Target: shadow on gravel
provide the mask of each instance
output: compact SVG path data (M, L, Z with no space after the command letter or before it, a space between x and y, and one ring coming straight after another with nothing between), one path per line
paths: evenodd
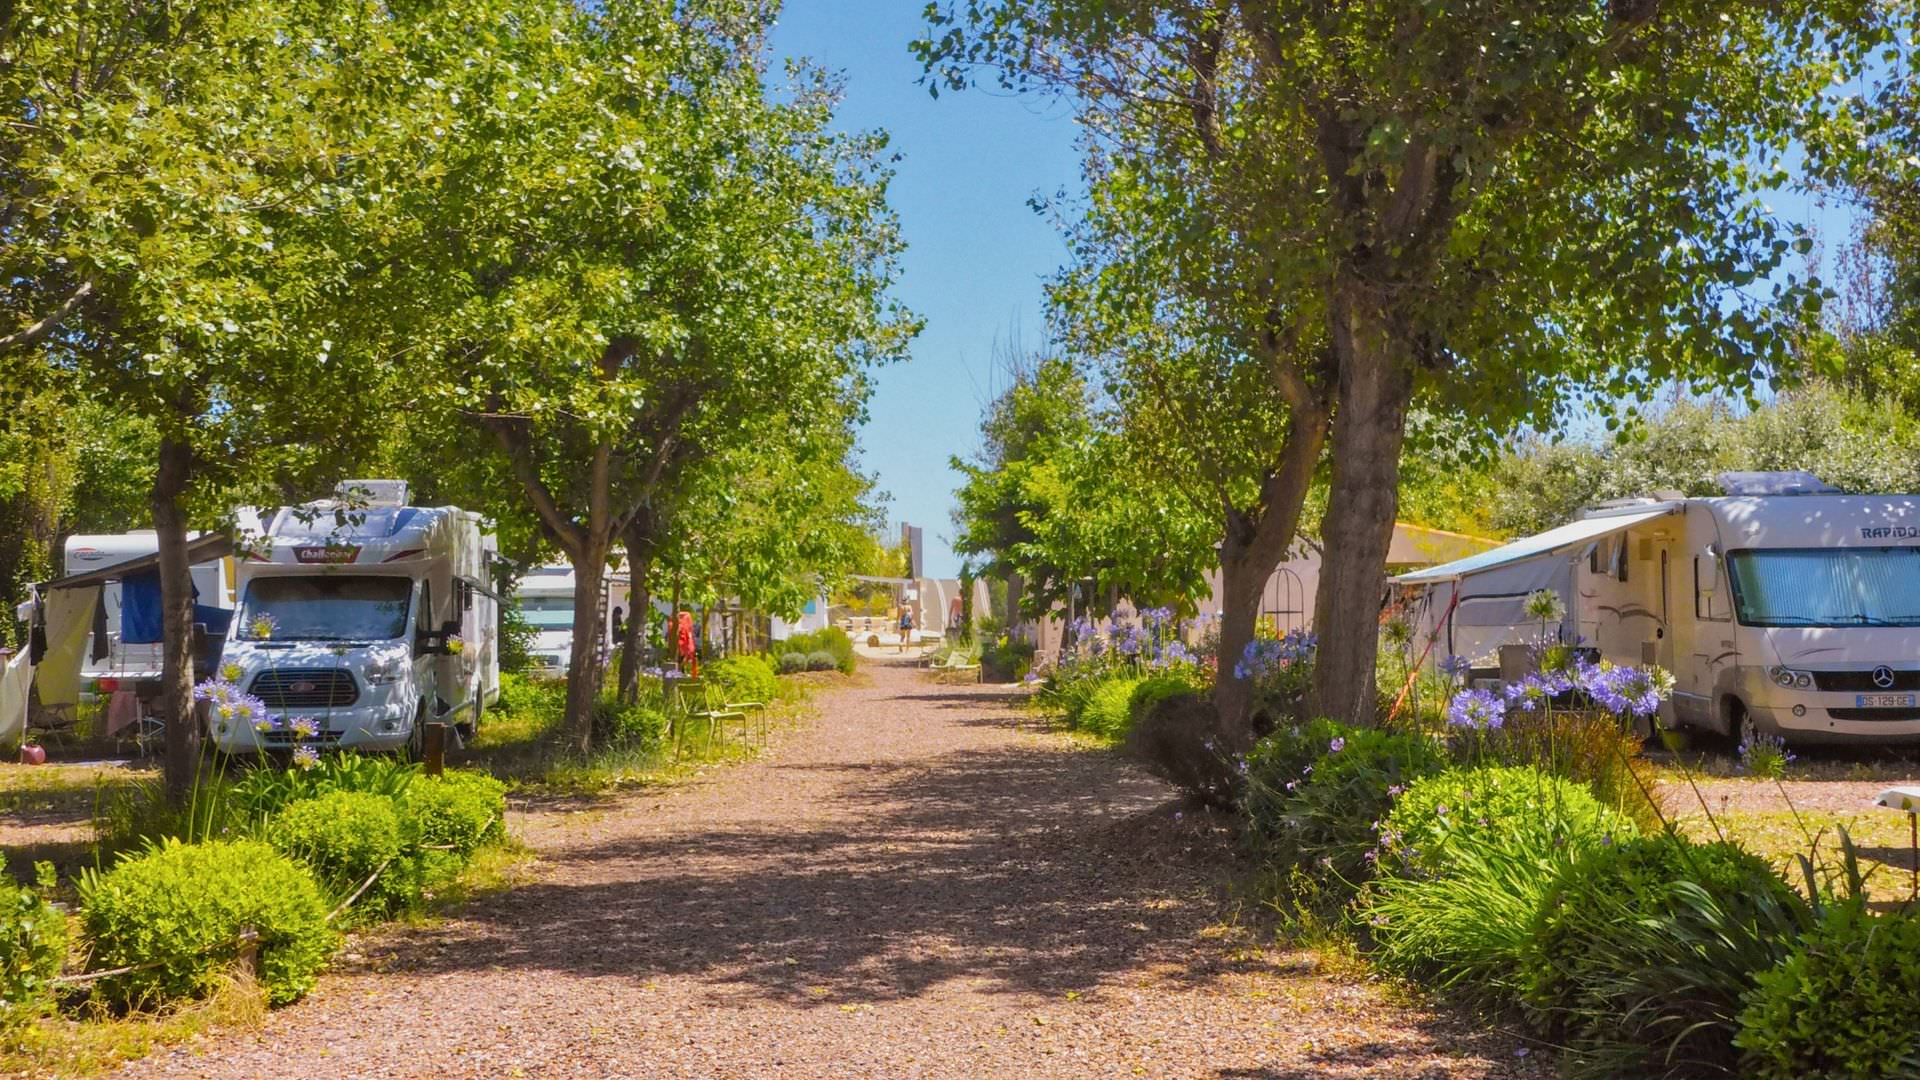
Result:
M477 904L462 914L477 938L427 956L409 945L410 931L385 944L395 966L425 972L502 968L644 979L664 974L702 976L724 995L766 996L812 1005L876 1002L919 996L953 979L987 991L1087 992L1120 971L1185 982L1205 981L1234 966L1194 940L1218 912L1216 882L1228 857L1226 827L1192 812L1175 821L1165 788L1086 753L1027 747L957 752L896 766L825 765L840 778L827 825L713 826L570 849L555 863L587 862L610 881L595 884L535 883ZM775 764L769 776L823 766Z
M1279 978L1304 979L1299 957L1235 946L1264 935L1220 928L1223 884L1237 872L1227 822L1172 800L1167 787L1105 755L1040 743L955 750L892 762L769 762L754 783L771 796L808 772L830 776L803 821L731 812L727 821L657 820L642 830L553 854L554 878L476 902L451 927L407 929L368 944L377 969L432 974L479 970L646 980L669 975L699 979L716 1005L852 1006L916 999L950 986L981 993L1083 994L1098 1005L1102 987L1149 995L1217 984L1236 972L1262 971ZM1442 1014L1418 1039L1462 1048L1480 1043ZM1016 727L1020 714L988 709L978 722ZM899 700L923 707L947 699L908 691ZM953 695L979 708L980 695ZM975 722L942 716L941 724Z

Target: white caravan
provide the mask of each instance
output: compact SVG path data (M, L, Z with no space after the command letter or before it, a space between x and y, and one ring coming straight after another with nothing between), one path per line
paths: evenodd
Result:
M1676 690L1664 721L1741 737L1756 729L1797 742L1898 743L1920 741L1920 496L1842 496L1807 473L1731 473L1721 476L1724 497L1630 499L1592 509L1572 523L1469 558L1398 577L1397 585L1418 588L1419 646L1434 640L1433 658L1464 657L1477 668L1497 667L1500 646L1537 643L1543 628L1521 610L1527 593L1548 588L1561 595L1567 618L1546 628L1548 637L1579 643L1620 664L1657 664L1675 674Z
M427 722L448 723L469 734L498 693L497 604L488 575L496 544L477 514L458 509L406 506L406 484L396 481L349 481L340 487L359 496L351 501L328 500L273 511L264 518L242 512L243 535L236 540L237 606L222 664L240 687L263 701L279 725L266 732L213 719L210 736L224 751L241 753L308 745L374 751L421 747ZM317 730L304 739L288 727L296 720L310 720Z
M162 662L158 540L154 531L112 535L77 535L66 541L64 577L30 586L28 598L15 613L29 625L30 645L26 652L41 707L50 713L71 716L79 704L108 701L104 731L111 736L137 724L156 723L151 710L159 691ZM207 635L194 659L196 672L204 673L213 667L231 615L229 540L223 533L188 537L187 550L195 593L195 622Z
M92 619L92 642L80 664L80 700L91 701L125 683L130 687L141 680L159 679L162 667L162 646L160 640L159 580L157 566L145 565L158 557L158 533L149 530L110 535L74 535L65 542L63 571L67 578L139 563L127 576L104 581ZM199 608L232 609L231 564L226 558L194 564L190 569ZM225 633L224 622L215 632Z

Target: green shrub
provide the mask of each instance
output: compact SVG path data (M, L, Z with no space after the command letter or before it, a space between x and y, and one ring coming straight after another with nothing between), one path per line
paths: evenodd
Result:
M833 653L825 650L818 650L807 655L806 660L808 671L825 671L836 670L839 666L838 662Z
M1382 844L1396 864L1418 872L1443 872L1457 852L1487 844L1513 846L1516 850L1535 852L1573 847L1592 848L1639 834L1632 820L1600 804L1587 786L1525 765L1453 769L1414 783L1396 801L1383 826Z
M771 702L779 692L779 686L775 671L765 659L759 656L742 654L728 657L714 662L707 669L706 676L730 702Z
M1030 668L1036 649L1032 642L1021 638L1001 637L982 647L980 658L982 680L988 682L1011 682L1023 677Z
M112 1003L152 1005L207 995L242 951L241 932L250 929L257 935L257 975L273 1005L295 1001L309 990L337 944L338 936L325 922L329 906L310 873L263 842L247 840L189 844L167 839L141 855L125 859L105 873L85 872L79 884L85 930L92 946L91 964L96 970L138 965L141 969L96 982L94 992Z
M1128 753L1154 773L1189 795L1213 806L1232 807L1239 799L1243 780L1230 757L1215 745L1213 734L1219 726L1217 713L1210 698L1198 693L1184 693L1165 698L1148 710L1147 715L1126 734L1125 745Z
M1556 709L1530 712L1509 708L1501 728L1475 734L1460 748L1478 764L1531 765L1558 776L1586 784L1601 803L1631 817L1643 831L1655 831L1663 827L1659 810L1648 797L1656 782L1652 768L1641 752L1643 742L1611 715L1591 710Z
M798 653L809 657L809 670L825 670L835 668L850 675L855 670L856 664L853 641L845 631L837 627L828 627L821 630L792 636L777 646L786 653ZM813 656L823 652L833 657L833 663L826 668L813 667Z
M535 678L528 675L502 672L498 697L492 708L505 715L538 715L555 712L565 708L565 679Z
M778 656L778 673L782 675L794 674L806 671L808 666L806 654L798 652L786 652Z
M1261 812L1249 816L1249 833L1268 857L1285 864L1308 866L1350 890L1365 882L1371 875L1380 823L1387 817L1397 793L1422 778L1439 772L1446 763L1440 747L1424 735L1392 732L1375 728L1351 728L1318 744L1324 752L1304 773L1304 778L1274 793L1246 797ZM1249 789L1254 785L1249 764Z
M1589 852L1554 885L1541 904L1522 958L1524 1001L1544 1029L1566 1046L1566 1072L1580 1076L1687 1076L1736 1071L1735 1033L1742 998L1754 988L1756 976L1784 959L1812 918L1807 904L1762 859L1729 843L1698 845L1674 834L1660 834Z
M30 889L16 886L0 875L0 1033L37 1019L51 1007L53 996L51 980L59 974L65 960L68 942L67 922L64 915ZM4 860L0 858L0 871L4 871Z
M1130 706L1133 693L1143 680L1128 678L1118 678L1105 681L1092 692L1085 707L1080 715L1078 729L1111 741L1123 740L1130 728L1131 715Z
M422 777L408 788L400 803L403 822L421 848L432 849L443 847L464 858L485 843L504 835L505 785L489 775L465 770L450 770L437 777Z
M1483 1003L1505 1005L1517 998L1521 981L1520 957L1540 903L1565 870L1584 853L1637 832L1631 820L1599 804L1584 786L1528 768L1502 767L1450 771L1414 782L1396 801L1383 826L1377 878L1363 891L1360 907L1381 966L1403 974L1427 976Z
M595 738L603 745L628 749L652 749L663 745L667 728L666 712L655 699L646 699L633 703L622 703L612 697L605 697L596 703L593 716Z
M379 917L413 909L420 900L418 853L413 850L392 797L365 792L335 791L286 804L268 823L264 835L275 849L306 866L337 902L345 900L378 870L379 875L348 911L354 916Z
M1920 1025L1915 1022L1915 1003L1920 1000L1920 917L1911 911L1875 916L1855 901L1831 905L1793 953L1779 965L1758 975L1758 984L1740 1015L1735 1044L1743 1052L1744 1075L1785 1080L1814 1076L1905 1077L1920 1075Z
M1128 728L1140 721L1161 701L1181 694L1198 692L1204 689L1194 678L1183 674L1156 674L1143 679L1136 685L1130 697L1128 707Z
M1277 831L1285 804L1299 784L1306 780L1314 763L1328 751L1333 739L1349 734L1354 729L1323 719L1278 727L1261 738L1247 756L1247 777L1243 808L1256 835L1270 835Z
M419 766L393 757L364 756L351 752L323 755L317 763L305 769L260 765L235 784L228 796L229 803L245 822L259 822L292 802L339 791L368 793L398 799L419 774Z

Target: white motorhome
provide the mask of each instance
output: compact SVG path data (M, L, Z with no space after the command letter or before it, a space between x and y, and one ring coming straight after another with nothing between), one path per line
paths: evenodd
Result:
M1420 642L1434 641L1433 658L1462 657L1477 669L1498 668L1501 646L1537 643L1543 628L1521 610L1527 593L1550 588L1563 599L1566 618L1545 628L1547 637L1578 643L1619 664L1658 664L1674 674L1677 686L1664 721L1742 738L1755 729L1796 742L1920 742L1920 496L1847 496L1805 473L1723 473L1724 497L1630 499L1592 509L1574 522L1475 556L1395 578L1396 585L1417 588Z
M530 651L533 666L551 674L565 674L570 663L574 624L576 575L569 564L554 564L533 567L521 579L514 594L520 613L534 629L535 637ZM603 583L599 614L599 646L604 649L616 643L614 615L617 609L623 621L627 615L624 577L609 573Z
M470 733L498 691L497 609L487 566L496 544L477 514L451 507L427 508L406 505L406 485L398 481L348 481L340 489L356 496L277 509L264 516L244 513L236 558L237 605L222 663L241 688L262 700L279 725L266 732L214 719L210 737L225 751L242 753L309 745L367 750L420 749L427 723L441 722ZM304 739L289 727L294 720L310 720L317 730Z

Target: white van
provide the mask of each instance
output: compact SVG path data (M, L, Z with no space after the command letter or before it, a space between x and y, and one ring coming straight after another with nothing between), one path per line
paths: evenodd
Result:
M458 509L407 506L404 482L351 480L340 487L360 494L353 500L328 500L273 511L264 517L243 512L236 562L237 604L222 662L241 688L262 700L277 724L267 732L214 720L210 735L221 749L240 753L307 745L374 751L421 747L426 723L441 722L471 734L485 707L498 696L497 605L488 574L496 543L477 514ZM303 738L292 726L308 720L316 730Z
M1579 643L1620 664L1657 664L1673 672L1677 684L1665 721L1742 738L1755 729L1793 742L1920 743L1920 496L1842 496L1807 473L1724 473L1724 497L1631 499L1591 510L1568 525L1472 557L1396 578L1396 585L1418 587L1419 642L1436 641L1433 657L1461 656L1478 668L1497 667L1500 646L1538 642L1543 629L1521 611L1527 593L1550 588L1563 598L1567 618L1547 628L1548 637Z

